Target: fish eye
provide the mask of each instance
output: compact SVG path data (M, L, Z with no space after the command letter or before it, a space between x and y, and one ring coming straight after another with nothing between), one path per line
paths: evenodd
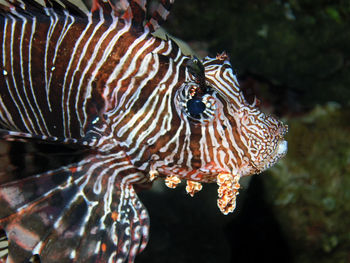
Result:
M209 93L203 92L204 88L197 83L193 82L185 82L177 92L176 98L177 104L180 108L179 109L191 120L195 122L207 122L213 119L216 115L217 104L216 93L214 90L208 88L204 89Z
M200 118L200 114L202 114L206 108L205 104L203 103L201 99L197 98L192 98L187 101L187 108L188 112L192 117L196 118Z

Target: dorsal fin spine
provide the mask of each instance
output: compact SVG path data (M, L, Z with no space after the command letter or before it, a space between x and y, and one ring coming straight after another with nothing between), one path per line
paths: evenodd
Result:
M174 0L160 0L156 9L153 13L151 17L145 26L146 27L148 27L151 32L153 32L157 30L166 20L170 12L170 10L174 2Z
M125 20L131 21L134 27L142 32L146 28L152 33L158 29L164 22L167 18L170 12L170 10L175 0L159 0L158 5L148 20L146 17L149 0L124 0L123 5L124 11L119 9L117 4L112 3L111 0L106 1L102 0L93 0L90 12L86 9L77 6L70 0L60 0L60 2L53 0L44 0L44 5L35 0L25 0L17 1L5 0L6 5L2 4L0 6L0 14L6 16L8 12L12 13L11 10L16 10L20 13L24 13L32 16L37 15L50 15L47 11L48 9L52 10L57 14L62 14L66 11L75 16L84 18L88 18L90 13L97 20L101 19L101 9L106 23L112 23L115 17L119 17Z

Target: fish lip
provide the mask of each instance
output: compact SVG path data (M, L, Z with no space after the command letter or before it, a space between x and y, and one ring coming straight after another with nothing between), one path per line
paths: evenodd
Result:
M270 156L266 159L270 159L271 161L271 163L266 169L271 166L275 164L276 162L287 154L288 147L288 143L285 139L281 138L278 142L274 150Z
M278 141L275 148L273 152L260 163L257 166L256 164L257 173L261 173L262 172L274 165L282 158L287 154L288 148L288 142L282 136Z
M284 124L283 122L279 121L279 123L277 131L277 136L278 140L274 149L272 153L259 163L256 165L258 172L256 173L260 173L264 171L274 165L282 158L287 154L288 148L288 143L286 139L285 141L285 136L288 132L288 125Z
M274 152L276 152L276 155L281 156L280 158L281 158L286 155L286 154L288 150L288 142L286 140L282 139L278 141L278 143Z

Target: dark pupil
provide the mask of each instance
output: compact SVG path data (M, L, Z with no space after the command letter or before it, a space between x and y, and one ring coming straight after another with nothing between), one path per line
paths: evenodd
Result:
M198 98L194 98L187 101L187 108L190 114L194 117L199 117L198 115L202 113L205 109L206 107L204 103L199 99Z

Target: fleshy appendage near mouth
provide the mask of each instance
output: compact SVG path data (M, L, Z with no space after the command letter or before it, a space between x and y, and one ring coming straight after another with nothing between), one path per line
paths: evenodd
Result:
M219 173L217 177L217 183L219 187L218 190L218 198L217 203L219 208L222 213L226 215L229 213L233 212L236 206L236 199L239 192L240 186L239 181L242 176L241 174L236 175L229 173ZM286 140L280 139L274 151L263 163L259 165L258 171L259 173L267 169L273 165L281 158L286 155L288 148L288 144Z
M241 177L255 173L260 173L272 166L281 158L286 155L288 147L287 141L282 138L278 141L277 145L271 155L260 163L255 168L248 165L244 165L237 170L237 173L227 172L221 169L212 167L200 168L198 174L202 174L196 178L188 176L186 179L176 175L169 175L165 177L165 184L170 188L175 188L180 183L182 179L186 181L186 189L187 193L193 196L202 189L202 182L216 182L218 186L218 195L217 204L221 212L226 215L234 211L236 206L236 200L239 193L240 185L239 181ZM152 181L158 174L157 172L150 175ZM193 173L194 175L198 173Z

